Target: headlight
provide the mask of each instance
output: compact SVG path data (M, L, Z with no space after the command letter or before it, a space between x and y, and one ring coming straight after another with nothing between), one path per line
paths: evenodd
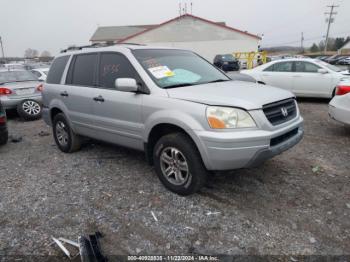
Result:
M243 128L256 127L256 125L249 113L243 110L236 108L211 106L207 108L206 114L208 122L211 128L215 129L236 128Z

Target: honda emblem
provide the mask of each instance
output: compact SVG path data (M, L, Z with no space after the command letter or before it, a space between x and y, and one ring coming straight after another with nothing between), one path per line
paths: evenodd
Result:
M289 116L288 115L288 111L287 108L283 107L282 106L281 111L282 115L285 117Z

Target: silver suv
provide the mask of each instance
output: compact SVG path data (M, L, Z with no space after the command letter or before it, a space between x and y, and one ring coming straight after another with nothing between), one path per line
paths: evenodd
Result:
M88 137L144 151L149 164L153 164L161 182L170 190L181 195L188 195L197 191L203 186L210 171L239 169L255 166L297 144L302 139L303 133L302 120L293 94L284 90L249 82L232 81L224 73L202 58L191 51L134 45L116 45L107 47L91 47L65 51L56 58L51 66L43 92L43 116L46 122L53 127L54 138L61 151L68 153L76 151L80 148L82 137Z

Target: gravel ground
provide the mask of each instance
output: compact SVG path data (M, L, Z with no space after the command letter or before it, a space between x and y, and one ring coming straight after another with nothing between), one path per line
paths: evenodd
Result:
M167 191L160 183L153 170L146 162L142 153L98 142L87 144L79 152L72 154L61 153L54 143L50 129L43 121L23 122L15 117L9 120L9 133L23 136L23 140L18 143L11 142L0 148L0 255L53 255L64 257L58 246L50 245L52 236L77 240L78 236L100 230L105 236L101 240L103 252L108 255L123 254L200 254L307 255L350 255L350 129L328 118L328 101L318 100L301 100L300 106L305 122L305 137L301 143L287 152L268 161L258 168L216 174L201 192L189 197L180 197Z

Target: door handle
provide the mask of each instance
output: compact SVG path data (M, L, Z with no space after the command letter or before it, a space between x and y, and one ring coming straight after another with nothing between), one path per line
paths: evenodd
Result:
M68 91L63 91L65 92L61 92L60 95L64 97L68 97L69 96L67 92Z
M295 75L292 77L303 77L300 75Z
M98 97L94 97L93 100L97 102L104 102L105 101L103 97L100 95Z

